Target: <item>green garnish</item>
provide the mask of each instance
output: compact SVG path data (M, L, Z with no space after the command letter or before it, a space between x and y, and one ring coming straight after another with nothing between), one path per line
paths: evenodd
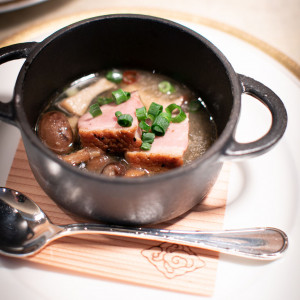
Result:
M175 123L179 123L185 120L186 119L186 115L182 109L179 105L172 103L174 104L171 104L165 109L167 113L169 113L171 116L171 122ZM173 111L175 110L178 109L179 113L177 115L173 116L172 115Z
M116 110L115 115L117 118L123 114L119 111L117 111Z
M154 121L151 127L152 132L157 136L164 136L166 131L168 128L170 123L171 117L171 116L169 113L163 112L159 114Z
M99 97L97 100L97 102L100 106L114 102L115 101L111 98Z
M186 119L186 115L180 106L174 103L169 105L163 113L163 106L156 103L152 102L149 108L148 114L145 107L136 109L136 115L139 121L139 126L142 130L142 141L141 150L151 150L151 145L154 141L155 136L164 136L169 126L170 122L174 122L177 123L181 122ZM172 114L174 110L178 110L178 114L173 116ZM150 119L152 122L151 126L148 124Z
M148 132L149 132L151 128L152 127L145 122L146 121L141 121L139 124L139 126L143 131Z
M121 82L123 78L123 74L120 71L116 70L113 70L109 71L106 75L106 79L110 81L115 83L119 83Z
M99 104L95 103L96 104L92 104L89 109L89 111L93 118L98 116L103 114L102 113L102 112L100 108Z
M155 134L153 133L147 132L143 132L142 134L142 138L141 138L144 143L147 143L152 144L154 142Z
M146 120L147 118L147 111L145 106L141 108L137 108L136 111L136 116L138 120L139 121Z
M117 105L122 104L120 103L126 102L130 97L130 93L128 92L123 91L125 90L119 89L117 90L112 92L112 94L113 98Z
M127 114L123 114L119 111L115 112L115 114L116 118L117 116L117 121L120 126L125 127L130 127L132 125L133 119L131 115Z
M146 142L143 142L140 148L143 150L150 150L151 148L151 144Z
M148 115L153 116L155 118L162 112L163 108L163 106L158 104L154 102L152 102L148 110Z
M171 94L171 93L175 92L175 88L174 87L170 82L166 81L163 81L158 84L159 91L161 91L163 93L167 94Z

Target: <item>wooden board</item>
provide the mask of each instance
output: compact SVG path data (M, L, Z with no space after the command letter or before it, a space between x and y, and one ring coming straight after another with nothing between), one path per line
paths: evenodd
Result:
M96 235L79 235L71 237L65 237L55 241L36 255L26 259L30 261L61 270L77 273L79 275L92 276L101 279L107 279L145 286L164 289L178 292L209 296L213 294L218 263L218 253L190 247L144 240ZM225 164L215 185L204 201L182 217L156 226L160 228L191 230L222 230L224 217L230 168L228 164ZM58 206L45 194L36 181L30 169L23 143L20 141L6 184L7 187L21 191L37 203L55 224L63 224L83 222L88 221L68 213Z

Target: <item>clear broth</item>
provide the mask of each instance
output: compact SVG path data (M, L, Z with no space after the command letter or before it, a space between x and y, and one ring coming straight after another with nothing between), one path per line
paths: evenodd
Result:
M184 99L181 106L184 111L189 112L189 138L188 147L184 154L184 164L189 164L194 160L202 156L211 145L213 144L217 137L217 132L215 122L207 109L204 101L193 91L184 85L170 78L163 75L148 71L136 70L138 74L138 81L132 84L126 84L123 82L117 84L117 89L121 88L126 91L132 92L133 90L142 91L147 95L151 95L150 98L163 100L172 103L182 95ZM105 77L107 71L97 73L88 75L81 78L73 82L67 86L61 91L56 94L42 113L41 118L47 111L60 111L66 114L68 118L72 118L73 115L60 107L61 101L96 82L99 79ZM158 88L158 84L162 81L169 81L175 88L175 92L168 94L162 93ZM128 168L129 166L123 155L110 155L106 153L109 162L120 162ZM91 168L87 168L88 162L83 162L75 166L85 171L100 173L102 171ZM73 153L82 148L79 136L76 136L74 140ZM91 104L95 103L98 97L110 97L112 90L104 92L96 97ZM189 106L191 102L197 102L199 107L197 111L190 111ZM145 170L144 175L151 175L157 172L150 170ZM36 127L36 132L38 132L39 120ZM165 171L161 169L159 172Z

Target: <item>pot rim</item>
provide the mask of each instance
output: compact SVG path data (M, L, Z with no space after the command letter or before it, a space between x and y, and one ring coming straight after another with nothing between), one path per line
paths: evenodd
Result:
M232 66L223 53L213 44L200 34L189 28L176 22L158 17L138 14L127 14L113 14L94 17L82 20L62 28L52 34L37 44L29 54L19 73L15 86L14 97L16 112L16 118L18 126L31 144L49 159L59 164L62 168L91 180L100 181L109 184L137 185L147 183L171 179L175 177L183 175L195 169L205 161L213 157L218 162L222 162L222 157L223 149L233 136L240 112L241 102L241 86L237 75ZM231 89L233 100L230 116L225 127L214 143L210 146L202 156L196 159L191 163L168 171L160 174L155 174L154 176L129 178L123 177L115 177L103 176L89 172L84 172L59 159L56 155L43 144L34 132L27 120L25 113L23 109L22 94L25 76L30 65L35 58L41 51L45 47L54 40L62 35L66 32L73 30L83 25L105 19L115 19L118 18L132 18L163 23L169 26L176 27L195 37L208 47L225 67L227 75L231 85Z

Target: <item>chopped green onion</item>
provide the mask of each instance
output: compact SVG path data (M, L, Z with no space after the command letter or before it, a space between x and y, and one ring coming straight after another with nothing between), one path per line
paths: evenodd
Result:
M99 97L97 100L97 102L100 106L114 102L115 101L111 98L109 98Z
M123 91L125 90L119 89L117 90L112 92L113 99L114 99L117 105L118 105L126 101L130 98L130 93L128 92Z
M99 106L99 104L95 103L96 104L92 104L89 109L89 111L93 118L98 116L103 114L102 113L102 112Z
M169 126L171 117L169 113L162 112L162 113L158 115L156 119L154 121L151 127L152 132L157 136L164 136L166 131Z
M119 111L117 111L116 110L115 115L117 118L123 114Z
M136 116L139 121L141 121L147 119L147 114L146 107L141 107L143 108L137 108L136 111Z
M121 82L123 78L123 74L120 71L116 70L113 70L109 71L106 75L106 79L107 79L112 82L116 83L120 83Z
M171 114L168 112L163 112L159 115L162 117L166 118L170 124L171 120Z
M149 132L151 128L152 127L145 122L146 121L141 121L139 124L139 126L143 131L148 132Z
M140 148L143 150L150 150L151 148L151 144L146 142L143 142Z
M143 132L142 135L142 140L145 144L146 143L152 144L154 142L155 134L153 133L147 132Z
M199 110L201 106L201 105L200 101L196 100L192 101L191 101L188 106L189 107L189 111L191 112L195 112Z
M119 113L117 117L118 119L118 121L117 121L120 126L125 127L130 127L132 125L133 119L131 115L127 114L123 114L119 115ZM120 112L116 112L118 113Z
M155 117L152 115L148 113L147 114L147 119L145 120L148 120L152 122L155 120Z
M171 93L175 92L175 88L174 87L170 82L166 81L163 81L158 84L158 86L159 90L163 93L167 94L171 94Z
M179 105L172 103L174 104L171 104L165 109L167 113L169 113L171 116L171 122L175 123L179 123L185 120L186 119L186 115L182 109ZM179 113L173 117L172 114L173 111L175 110L178 109Z
M154 102L152 102L148 110L148 115L150 115L154 117L155 118L162 112L163 108L163 106L158 104Z

